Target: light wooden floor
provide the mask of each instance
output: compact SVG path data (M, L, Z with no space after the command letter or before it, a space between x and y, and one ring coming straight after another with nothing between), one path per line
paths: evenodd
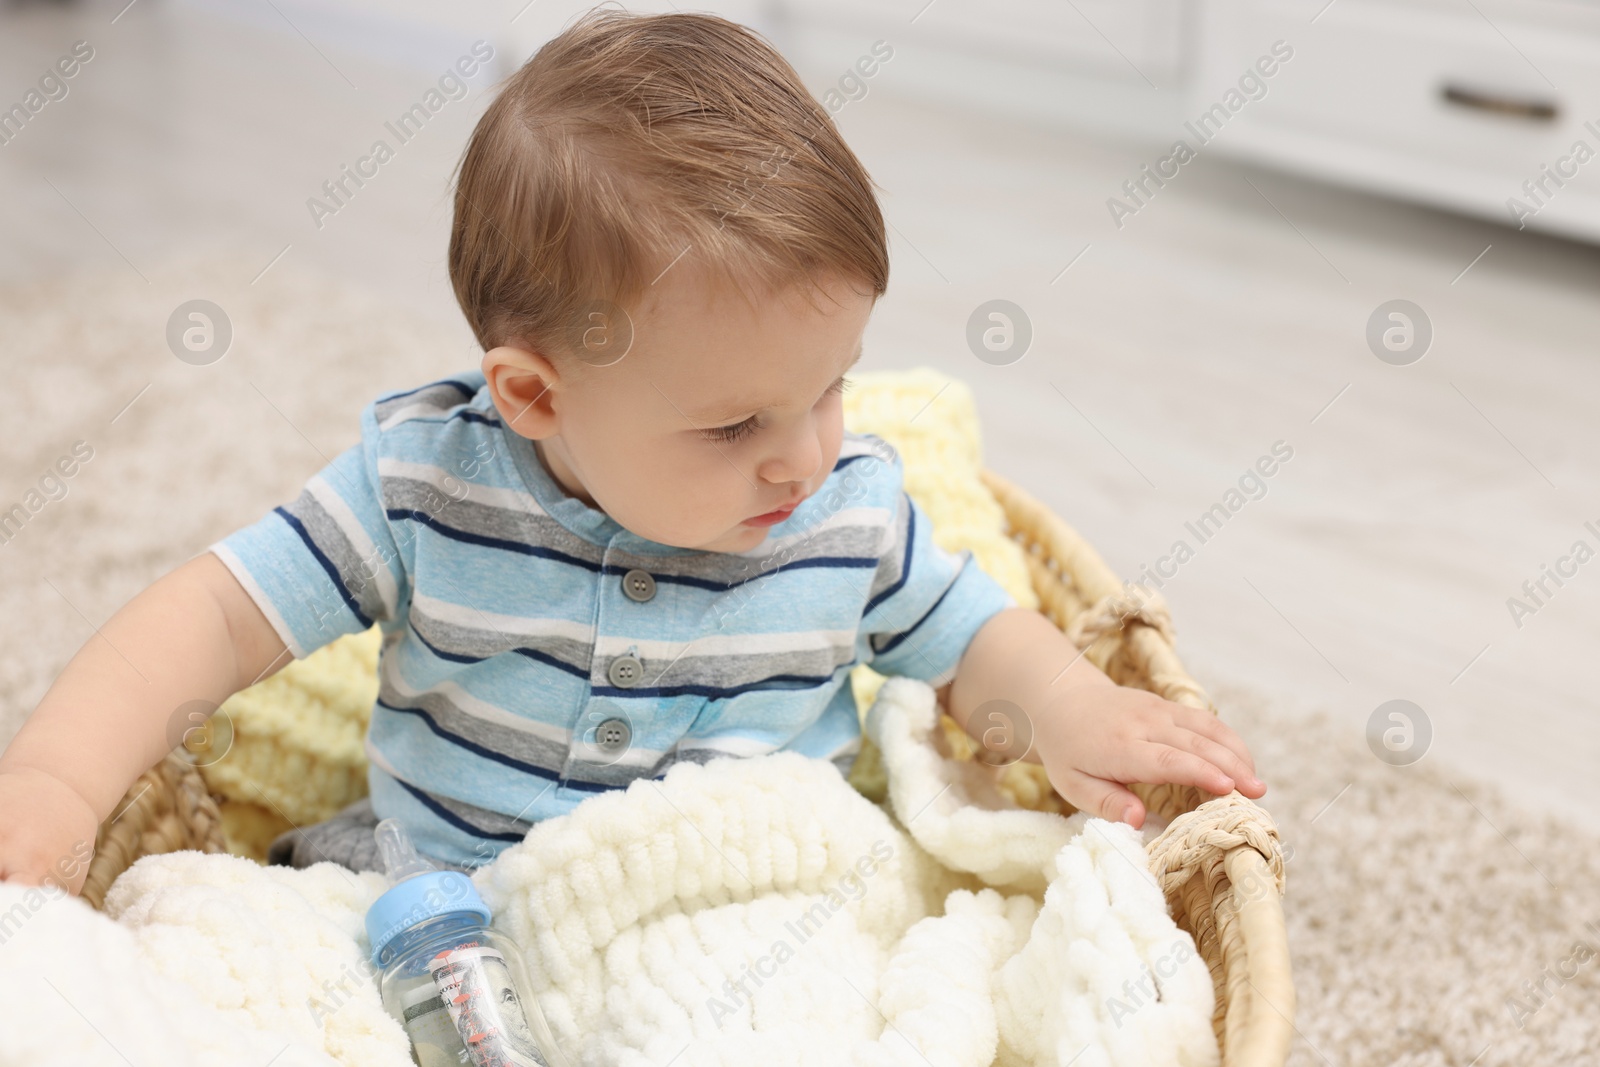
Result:
M838 121L885 193L894 254L893 283L868 332L868 367L934 366L970 381L982 407L989 465L1028 487L1084 532L1119 572L1131 575L1166 551L1276 440L1290 443L1294 458L1167 585L1184 656L1207 678L1252 684L1295 712L1326 709L1357 735L1380 702L1405 697L1426 709L1436 734L1429 756L1499 781L1522 803L1557 810L1600 805L1600 705L1593 688L1600 562L1589 563L1518 629L1505 602L1580 538L1600 550L1596 462L1600 251L1201 157L1119 232L1104 205L1150 152L899 99L890 70ZM119 4L64 13L31 7L0 15L0 92L6 104L78 37L93 41L98 55L0 156L0 283L86 263L140 265L192 247L229 246L268 266L279 255L337 270L456 332L460 350L439 353L440 374L475 362L444 274L449 174L490 81L480 74L468 100L451 104L336 216L314 229L304 202L427 88L436 73L383 66L371 57L315 48L286 28L245 30L198 11L142 3L112 25ZM1367 351L1363 330L1374 307L1399 296L1421 304L1436 328L1432 351L1413 367L1388 367ZM1024 307L1036 332L1030 352L1011 367L984 365L965 348L966 318L979 303L1000 296ZM32 446L0 440L0 485L14 498L32 478ZM31 373L0 348L7 379Z

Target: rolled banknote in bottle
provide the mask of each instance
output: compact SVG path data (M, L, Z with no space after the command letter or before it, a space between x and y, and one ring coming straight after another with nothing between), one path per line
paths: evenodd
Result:
M509 966L500 952L476 941L468 941L433 956L428 963L434 986L468 1055L463 1062L476 1067L550 1067L530 1028Z
M391 886L368 906L365 920L372 964L382 970L379 985L385 1009L404 1029L411 1042L413 1060L421 1067L551 1067L568 1066L537 1002L528 995L532 982L517 943L493 925L493 915L464 871L440 869L417 852L399 819L387 818L373 830Z

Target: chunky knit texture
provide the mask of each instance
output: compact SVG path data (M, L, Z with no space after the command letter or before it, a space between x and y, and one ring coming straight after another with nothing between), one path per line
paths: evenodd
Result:
M975 766L939 755L933 689L899 677L884 685L868 719L888 767L889 804L878 808L847 785L832 765L789 753L675 766L661 782L641 780L545 822L473 877L481 893L530 961L535 993L567 1060L582 1065L839 1064L971 1067L1078 1064L1194 1067L1218 1064L1211 979L1190 938L1171 921L1138 832L1123 824L1012 809ZM102 915L72 897L39 903L40 891L0 883L0 913L20 917L0 969L0 1002L31 1025L0 1027L0 1066L113 1062L107 1042L133 1063L405 1066L406 1045L358 963L367 947L360 920L383 880L323 863L303 870L260 867L238 857L181 852L143 858L113 884Z

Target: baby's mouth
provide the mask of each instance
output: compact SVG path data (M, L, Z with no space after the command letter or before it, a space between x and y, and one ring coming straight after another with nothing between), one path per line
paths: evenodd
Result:
M747 525L762 526L773 525L788 518L804 499L802 498L773 511L748 518L743 522Z

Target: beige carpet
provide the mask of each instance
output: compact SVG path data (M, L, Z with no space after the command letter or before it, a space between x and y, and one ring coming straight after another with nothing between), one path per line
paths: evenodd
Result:
M9 395L0 442L0 511L24 500L52 462L83 439L95 454L0 552L0 737L9 738L70 656L114 610L150 581L297 492L304 479L357 438L356 413L378 390L415 384L473 365L470 337L414 322L407 312L339 281L302 272L288 259L251 284L261 263L208 259L143 268L148 283L127 268L50 280L0 293L0 327ZM1361 738L1276 713L1247 689L1218 686L1216 701L1249 742L1271 790L1265 800L1292 849L1286 905L1300 1002L1292 1064L1424 1066L1600 1064L1600 839L1586 829L1528 817L1508 807L1492 787L1430 761L1398 770L1373 759ZM165 322L176 305L198 296L221 304L234 325L232 349L209 367L183 364L166 348Z

